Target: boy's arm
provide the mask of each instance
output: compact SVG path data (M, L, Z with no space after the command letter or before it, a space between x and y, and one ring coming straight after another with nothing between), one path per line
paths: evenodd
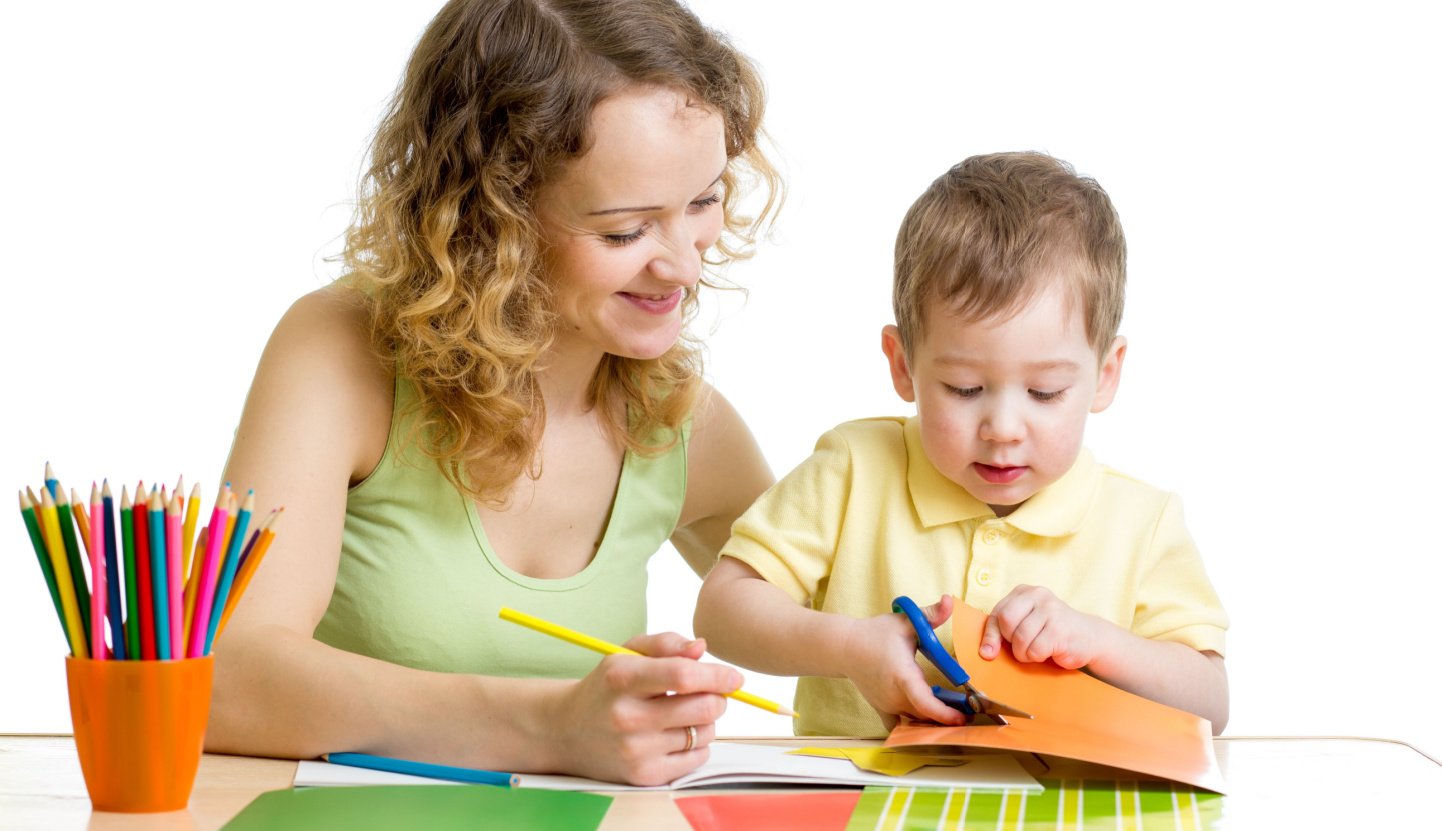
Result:
M903 713L947 724L961 724L962 714L935 699L914 657L917 646L916 633L901 615L889 614L860 619L812 610L798 604L786 591L764 580L754 568L732 557L723 555L701 588L694 621L695 633L706 641L711 652L722 659L766 674L849 678L879 713L888 728L896 722L895 715ZM934 627L949 619L953 601L949 596L924 610Z
M994 659L1003 639L1010 643L1014 657L1023 662L1041 662L1049 659L1065 669L1084 669L1102 681L1146 698L1210 719L1214 735L1220 734L1228 721L1229 695L1223 657L1212 651L1201 652L1183 643L1144 638L1101 618L1075 610L1045 587L1020 585L995 605L987 620L979 650L983 659Z

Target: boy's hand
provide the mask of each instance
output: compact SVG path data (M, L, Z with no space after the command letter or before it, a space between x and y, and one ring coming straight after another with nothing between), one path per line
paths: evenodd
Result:
M1050 658L1063 668L1078 669L1090 664L1098 655L1102 633L1097 625L1099 619L1073 609L1044 587L1019 585L994 606L986 622L979 651L982 658L989 660L996 658L1003 639L1011 643L1013 654L1020 662L1041 662Z
M884 726L889 730L897 723L900 713L945 724L956 725L963 723L963 714L935 698L915 657L918 643L916 633L905 616L891 613L855 621L856 627L849 641L850 660L843 674L857 686L869 704L881 715ZM943 595L938 603L921 608L929 623L934 629L950 618L955 603L950 595Z

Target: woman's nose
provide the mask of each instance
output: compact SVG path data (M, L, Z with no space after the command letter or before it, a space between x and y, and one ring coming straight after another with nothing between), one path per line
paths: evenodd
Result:
M663 239L659 250L648 265L653 274L661 279L674 284L689 287L695 285L701 277L703 248L699 245L699 241L692 230L683 226L676 236Z

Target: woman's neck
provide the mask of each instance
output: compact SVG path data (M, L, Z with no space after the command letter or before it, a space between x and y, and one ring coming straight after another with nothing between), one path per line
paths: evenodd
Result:
M543 363L536 373L548 417L571 418L588 414L592 408L587 393L604 356L603 352L588 344L565 343L561 338L546 353Z

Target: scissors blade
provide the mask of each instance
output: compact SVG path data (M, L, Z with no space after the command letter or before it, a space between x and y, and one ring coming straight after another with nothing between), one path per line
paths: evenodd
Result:
M1003 703L992 700L983 693L968 684L964 686L975 696L981 711L993 715L1003 715L1031 719L1032 715Z

